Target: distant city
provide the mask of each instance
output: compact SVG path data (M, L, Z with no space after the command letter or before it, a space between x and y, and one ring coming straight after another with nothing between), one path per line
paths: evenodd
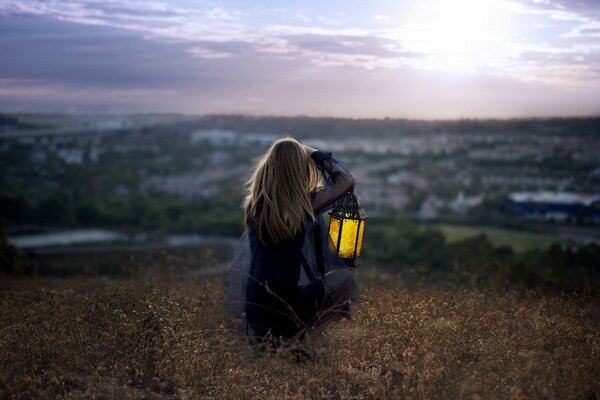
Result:
M593 228L600 225L600 119L418 121L402 120L364 120L298 117L195 116L161 115L84 116L52 114L0 114L1 213L13 232L33 232L56 226L75 228L88 226L127 229L155 229L174 232L233 235L239 233L239 206L253 162L276 137L292 135L310 146L331 152L350 167L356 178L356 189L370 215L394 214L425 221L448 220L472 223L541 221Z

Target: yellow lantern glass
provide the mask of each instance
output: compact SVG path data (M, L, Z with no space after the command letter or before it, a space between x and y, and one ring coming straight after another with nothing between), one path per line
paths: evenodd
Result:
M362 241L364 229L364 221L360 220L344 219L339 219L335 217L331 217L330 224L329 234L332 241L336 246L338 250L338 254L343 258L355 258L360 256L362 245Z
M339 256L349 266L355 266L359 264L359 258L361 253L366 215L363 210L358 199L353 192L349 192L343 198L338 201L330 214L329 237Z

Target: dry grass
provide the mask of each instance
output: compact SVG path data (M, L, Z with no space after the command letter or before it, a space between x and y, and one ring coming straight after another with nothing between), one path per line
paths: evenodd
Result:
M471 398L600 399L600 299L574 295L465 291L437 288L385 288L372 282L363 292L363 302L356 306L353 320L333 324L312 360L299 361L288 351L275 354L255 354L240 335L231 330L223 300L223 276L197 280L143 280L113 281L94 278L3 280L0 291L0 398L274 398L355 398L359 399L408 398Z

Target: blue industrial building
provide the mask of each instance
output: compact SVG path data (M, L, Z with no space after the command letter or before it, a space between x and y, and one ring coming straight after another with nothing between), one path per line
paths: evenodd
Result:
M542 219L565 220L573 219L586 220L600 220L600 195L594 195L565 192L516 192L509 195L502 199L500 207L501 212L518 217Z

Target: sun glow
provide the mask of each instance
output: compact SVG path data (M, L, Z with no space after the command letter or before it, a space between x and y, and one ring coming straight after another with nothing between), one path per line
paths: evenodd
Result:
M423 0L418 2L404 25L399 30L399 39L406 50L423 55L417 62L421 68L454 71L470 71L501 66L513 52L508 40L510 33L507 15L501 7L502 3L497 0Z

